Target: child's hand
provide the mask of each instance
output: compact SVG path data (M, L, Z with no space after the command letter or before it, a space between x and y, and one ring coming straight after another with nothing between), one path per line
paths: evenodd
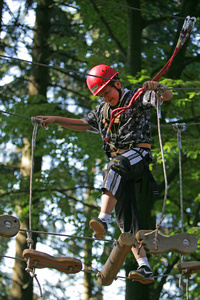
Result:
M55 123L55 117L53 116L38 116L36 117L42 119L41 122L41 126L44 126L46 129L46 125L52 124Z
M144 91L149 90L156 90L159 85L159 82L155 81L147 81L143 83L143 89Z

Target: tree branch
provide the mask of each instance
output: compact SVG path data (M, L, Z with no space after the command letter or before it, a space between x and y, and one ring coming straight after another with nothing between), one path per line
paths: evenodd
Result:
M121 53L125 60L127 57L127 56L126 52L119 41L114 35L112 32L111 28L110 27L103 16L101 15L100 11L96 5L93 0L89 0L95 11L98 14L100 21L106 29L108 33L111 38L115 43L117 47Z

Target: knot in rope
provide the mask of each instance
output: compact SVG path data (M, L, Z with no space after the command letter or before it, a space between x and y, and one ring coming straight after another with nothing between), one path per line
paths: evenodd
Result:
M157 88L156 91L157 94L159 95L163 95L168 88L161 83L160 83Z
M31 248L32 250L34 242L33 241L31 237L27 237L26 242L27 240L27 244L30 250Z
M42 119L40 118L35 117L31 117L31 120L33 125L37 124L38 126L42 126L41 123Z
M30 266L30 256L27 261L27 268L25 268L25 272L26 270L27 272L28 273L30 277L35 278L39 288L40 292L40 297L42 297L42 289L39 281L37 277L37 274L35 274L35 270L37 263L38 262L34 262L34 266L32 269Z
M184 131L186 128L185 123L179 123L181 124L175 123L177 124L173 124L173 128L177 133L177 141L179 149L182 149L181 139L181 135L182 131Z

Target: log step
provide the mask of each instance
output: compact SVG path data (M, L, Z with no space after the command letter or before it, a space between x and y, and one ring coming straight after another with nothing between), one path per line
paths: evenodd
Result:
M30 268L50 268L55 269L61 272L63 272L69 274L73 273L77 273L82 270L82 264L80 260L75 258L69 257L54 257L42 252L32 249L25 249L22 255L27 261L30 257L30 265L29 263Z
M107 286L111 284L116 278L117 274L122 266L126 258L135 242L135 238L131 233L125 232L120 235L117 242L114 245L114 247L111 252L105 264L102 269L102 270L98 275L98 282L102 285Z

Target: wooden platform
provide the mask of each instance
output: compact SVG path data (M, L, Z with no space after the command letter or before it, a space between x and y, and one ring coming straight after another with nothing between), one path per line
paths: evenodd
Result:
M11 237L15 236L18 232L20 228L20 224L19 220L15 217L10 215L0 215L0 236L8 238Z
M75 258L69 257L54 257L42 252L36 250L30 249L25 249L23 252L23 256L27 261L30 257L30 265L29 265L32 269L33 267L38 268L50 268L55 269L61 272L63 272L69 274L73 273L77 273L82 270L82 264L80 260Z
M185 275L189 275L191 274L200 272L200 261L193 261L189 262L184 262L177 265L177 270L178 268L179 272L183 273Z
M162 234L158 232L157 237L157 245L156 242L156 231L146 230L137 231L136 238L141 244L144 248L149 254L161 254L163 253L173 251L171 252L176 252L183 255L186 254L192 253L197 247L197 240L195 236L191 234L187 233L182 233L171 236L165 236Z

